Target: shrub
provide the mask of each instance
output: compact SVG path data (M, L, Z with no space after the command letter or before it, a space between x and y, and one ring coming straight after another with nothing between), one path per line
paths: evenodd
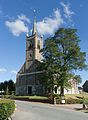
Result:
M56 100L56 104L61 104L61 97L57 97Z
M1 100L0 101L0 120L5 120L11 116L15 109L15 102L11 100L3 99Z
M83 100L81 99L77 99L70 98L66 99L66 104L82 104L83 102Z
M84 98L84 104L88 105L88 98Z
M83 98L83 104L84 104L86 109L88 109L88 98Z
M68 104L82 104L83 103L83 99L79 99L67 98L63 98L65 99L65 103ZM57 104L61 104L61 102L62 98L59 96L57 97L56 98L56 102Z

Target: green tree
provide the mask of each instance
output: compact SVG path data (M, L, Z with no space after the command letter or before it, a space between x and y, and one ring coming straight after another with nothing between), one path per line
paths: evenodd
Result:
M5 92L6 94L6 90L8 85L8 81L4 81L3 84L3 88L2 88Z
M15 92L15 82L14 84L13 80L10 79L8 82L8 86L9 92L11 95L14 90Z
M14 84L13 80L10 79L9 81L5 81L0 83L0 91L4 90L6 94L7 88L8 87L9 94L12 94L13 91L15 91L15 82Z
M75 75L73 78L76 82L78 84L82 83L82 79L80 75Z
M6 91L6 95L9 95L9 90L7 85Z
M77 30L76 29L66 28L61 28L55 33L54 37L49 38L45 40L44 47L41 51L43 55L44 59L43 60L43 64L41 68L45 70L45 72L47 75L45 77L47 76L47 83L51 88L53 92L54 86L55 84L61 87L61 91L60 93L63 97L64 93L64 88L68 86L69 86L69 81L73 76L74 69L75 70L82 70L86 68L87 67L86 63L86 59L85 58L86 54L85 52L81 52L81 47L80 49L79 42L80 42L79 38L77 34Z
M46 86L47 89L51 89L51 93L53 93L55 83L56 84L57 84L55 78L55 72L57 75L57 66L54 62L54 56L56 56L56 51L57 51L55 40L54 42L52 38L47 38L49 39L45 40L44 48L40 51L42 52L44 58L42 63L40 64L39 69L39 70L44 71L43 75L40 77L41 83L45 86Z

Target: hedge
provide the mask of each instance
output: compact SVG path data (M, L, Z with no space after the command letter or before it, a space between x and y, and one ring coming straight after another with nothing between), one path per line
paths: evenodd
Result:
M66 100L66 104L82 104L83 103L83 99L77 99L69 98L67 99Z
M65 98L65 104L82 104L83 103L83 99L77 99L69 98ZM61 98L59 97L56 98L56 103L59 104L61 104Z
M84 96L83 101L84 106L85 104L84 109L88 109L88 96L86 99Z
M0 120L8 120L9 116L10 118L15 109L15 102L11 100L5 99L1 99L0 102Z
M47 97L39 96L15 96L11 99L17 100L26 101L32 102L36 102L49 103L50 102L48 98Z

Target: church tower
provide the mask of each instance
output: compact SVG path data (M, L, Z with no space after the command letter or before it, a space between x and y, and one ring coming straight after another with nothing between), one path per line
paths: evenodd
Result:
M19 95L42 95L43 91L43 89L42 85L39 80L39 77L42 73L42 71L37 70L37 67L40 63L41 65L42 56L40 52L40 50L41 50L43 46L43 42L42 37L39 36L37 31L37 27L36 16L34 16L34 20L33 25L32 35L28 35L27 33L26 38L26 59L24 63L21 68L17 74L16 83L16 94Z
M41 53L40 52L40 48L41 50L43 46L43 42L42 37L39 36L37 30L37 26L36 17L34 14L34 20L32 34L30 37L27 33L26 40L26 69L27 69L32 65L35 60L41 61L42 57Z

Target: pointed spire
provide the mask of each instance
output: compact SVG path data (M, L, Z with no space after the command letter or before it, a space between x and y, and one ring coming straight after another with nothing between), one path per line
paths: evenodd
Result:
M36 12L34 9L34 19L33 28L32 35L36 34L37 32L37 25L35 12Z
M29 37L29 34L27 32L26 37Z
M29 37L29 28L26 34L26 37Z

